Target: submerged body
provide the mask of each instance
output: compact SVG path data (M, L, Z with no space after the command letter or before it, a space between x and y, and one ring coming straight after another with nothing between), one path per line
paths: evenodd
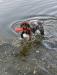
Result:
M21 31L21 38L23 39L24 38L30 40L31 40L33 34L39 34L44 35L44 29L42 23L37 21L35 23L34 21L32 22L25 21L20 24L20 28L22 28Z

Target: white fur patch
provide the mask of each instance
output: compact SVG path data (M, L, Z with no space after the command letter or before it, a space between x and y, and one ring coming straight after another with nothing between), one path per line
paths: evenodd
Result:
M36 34L40 34L40 31L38 30L36 30Z
M24 33L23 36L25 39L29 40L29 35Z

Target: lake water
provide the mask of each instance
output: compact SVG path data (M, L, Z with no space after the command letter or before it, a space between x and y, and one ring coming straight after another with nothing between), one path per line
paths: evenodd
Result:
M38 48L32 52L31 52L29 56L27 57L26 62L22 61L17 58L13 57L15 56L10 56L12 50L14 50L13 47L13 46L6 44L4 44L0 45L0 64L1 62L0 69L0 74L3 75L39 75L37 74L42 75L46 75L44 74L51 75L57 75L57 0L0 0L0 39L2 40L6 39L4 40L10 40L8 39L13 40L11 39L16 38L16 36L11 30L10 25L15 22L26 19L31 18L37 17L41 19L42 19L43 23L44 23L43 28L44 26L45 36L44 34L45 40L42 41L42 45ZM18 51L17 47L15 50L17 49ZM3 61L6 60L6 62ZM4 53L7 52L6 54ZM10 51L9 49L10 47ZM7 53L7 57L6 55Z

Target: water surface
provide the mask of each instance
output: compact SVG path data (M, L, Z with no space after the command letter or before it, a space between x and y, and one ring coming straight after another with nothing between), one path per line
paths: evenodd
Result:
M0 39L3 39L0 42L1 42L0 49L0 74L3 75L39 75L37 74L42 75L46 75L44 74L51 75L57 75L57 0L0 0ZM21 60L24 58L15 57L15 53L16 54L20 51L19 44L20 44L18 38L20 37L15 36L17 35L13 33L10 28L10 25L18 21L30 18L36 18L34 17L40 18L42 20L45 33L44 37L46 38L44 39L43 39L41 44L40 47L36 47L38 48L34 47L35 48L31 49L31 52L29 49L29 55L25 57L25 61ZM2 41L5 40L7 41Z

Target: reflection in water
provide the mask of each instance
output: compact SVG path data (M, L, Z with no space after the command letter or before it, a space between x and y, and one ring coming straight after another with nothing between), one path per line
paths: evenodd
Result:
M31 51L32 50L39 47L40 46L43 39L43 36L39 35L36 35L35 38L29 41L24 40L23 42L23 39L20 45L21 50L19 55L24 56L24 57L28 55L29 51L30 53ZM26 42L25 43L25 41L26 41Z

